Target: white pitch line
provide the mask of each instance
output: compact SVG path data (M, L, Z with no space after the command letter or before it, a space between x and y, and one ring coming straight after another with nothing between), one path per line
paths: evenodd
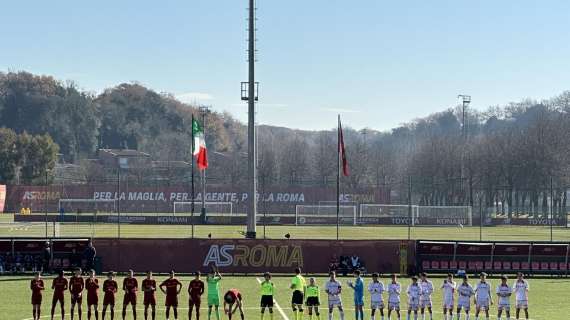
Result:
M243 307L244 310L259 310L259 307ZM136 307L137 312L142 312L144 311L144 307L137 304L137 309ZM122 310L120 308L115 310L116 318L119 317ZM54 315L55 319L59 319L61 318L61 314L57 312L56 311ZM160 307L156 306L156 311L164 311L167 309L164 307ZM49 310L47 315L45 314L39 317L42 318L47 318L51 317ZM187 307L178 307L177 310L189 310L189 308ZM83 318L86 318L87 312L85 309L82 312ZM200 311L206 312L207 311L207 307L202 307L201 306ZM21 320L33 320L33 318L25 318ZM128 315L131 309L129 307L127 310ZM68 312L66 312L66 316L68 316L71 314ZM102 311L101 309L100 309L99 310L100 315ZM158 314L157 317L158 319Z
M290 320L276 300L277 299L274 299L274 303L277 310L281 315L284 320ZM258 278L256 278L256 279L260 285L263 282Z

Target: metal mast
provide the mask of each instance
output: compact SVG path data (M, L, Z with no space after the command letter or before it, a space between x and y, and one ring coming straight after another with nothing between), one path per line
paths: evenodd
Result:
M249 189L247 220L247 227L246 238L256 239L257 194L257 170L256 166L257 162L255 124L255 99L256 101L255 65L255 0L249 0L248 36L248 81L247 85L248 117L248 167Z

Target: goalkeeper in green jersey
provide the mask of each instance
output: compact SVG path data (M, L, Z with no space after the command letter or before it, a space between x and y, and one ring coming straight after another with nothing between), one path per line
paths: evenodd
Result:
M220 282L222 278L216 267L212 265L212 268L208 275L206 280L207 284L207 291L208 313L208 320L211 320L212 307L215 309L216 316L216 320L220 320L219 306L220 304L220 286L219 282Z
M271 275L268 271L264 275L264 281L260 285L261 289L260 294L261 292L261 300L260 304L261 308L261 320L265 319L264 318L265 309L268 308L270 316L270 320L273 320L273 312L274 298L275 288L274 284L271 280Z

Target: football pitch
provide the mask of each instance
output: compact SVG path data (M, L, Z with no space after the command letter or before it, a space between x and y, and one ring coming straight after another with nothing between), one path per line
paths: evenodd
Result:
M143 225L123 224L119 226L112 224L79 224L69 223L47 224L47 231L44 223L26 223L0 222L0 237L56 237L81 237L161 238L205 238L210 237L215 239L244 238L245 227L240 225L196 225L193 233L190 225ZM438 227L376 226L340 226L339 231L339 239L364 239L369 240L380 239L414 239L479 241L551 241L551 231L549 227L539 226L506 226L486 227L481 230L477 227ZM291 239L336 239L337 230L335 226L282 226L272 225L267 227L257 226L257 238L283 239L287 233ZM552 241L570 241L570 229L555 226L552 231Z
M568 300L570 288L570 280L565 278L549 278L547 279L530 279L529 305L530 318L534 320L559 320L568 319ZM0 320L32 320L30 300L29 278L11 277L0 277L0 301L4 302L0 306ZM252 276L227 276L221 281L222 293L231 288L238 288L244 297L245 320L260 319L259 308L259 288L258 277ZM276 288L275 299L276 303L274 320L293 320L290 304L290 292L289 288L290 277L273 277ZM347 320L354 320L354 310L352 302L352 290L346 287L346 282L352 279L340 277L344 290L342 296ZM186 292L190 277L179 277L184 285L179 301L179 319L187 319L188 305L188 296ZM441 290L437 289L441 286L442 278L432 278L436 290L433 296L434 310L434 320L443 319L441 308ZM50 289L45 290L42 308L42 319L49 319L50 306L52 293ZM164 296L162 293L157 292L157 320L165 320ZM321 320L326 320L326 294L321 291L321 302L323 306L321 313ZM138 294L137 319L143 319L142 295ZM115 319L120 319L120 304L122 300L122 294L118 292ZM370 320L369 305L369 296L365 294L365 319ZM323 292L324 283L328 280L324 277L317 277L317 283ZM207 320L207 310L203 304L201 311L201 319ZM491 319L497 319L497 310L495 304L491 309ZM403 289L403 293L409 283L409 279L400 278ZM66 296L66 319L69 319L69 295ZM404 292L402 297L402 309L405 310L407 298ZM499 279L490 279L493 289L499 283ZM86 319L86 299L83 303L83 319ZM166 279L166 275L156 275L157 282ZM51 287L51 278L46 278L46 287ZM387 284L389 279L383 277L381 281ZM335 310L334 319L339 320L338 314ZM60 319L58 310L56 310L56 319ZM370 281L369 277L365 277L366 285ZM132 315L128 313L127 319L132 319ZM140 283L143 277L141 274L138 278ZM304 319L308 320L309 316L305 313ZM227 316L222 314L222 319L226 320ZM403 310L402 319L406 318ZM237 313L235 319L239 319ZM392 320L397 318L393 315ZM120 284L122 279L118 278ZM265 319L270 320L267 315Z

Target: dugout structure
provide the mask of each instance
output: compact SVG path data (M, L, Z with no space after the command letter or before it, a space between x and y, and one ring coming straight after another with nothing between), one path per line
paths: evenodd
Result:
M528 274L546 274L567 275L570 268L569 260L570 248L570 243L532 242L467 242L445 241L426 241L417 241L416 249L417 257L417 264L424 271L432 273L440 273L455 272L462 270L471 273L485 272L491 274L505 274L521 272Z
M5 271L26 272L41 270L46 266L49 270L42 270L47 273L51 270L56 270L61 269L68 270L72 270L77 267L83 267L82 253L87 246L89 239L85 238L69 238L49 239L51 254L50 264L48 266L44 265L43 257L45 244L48 239L44 238L0 238L0 255L11 258L4 261L4 265ZM98 273L102 271L98 259L95 266ZM19 261L14 257L22 257Z

